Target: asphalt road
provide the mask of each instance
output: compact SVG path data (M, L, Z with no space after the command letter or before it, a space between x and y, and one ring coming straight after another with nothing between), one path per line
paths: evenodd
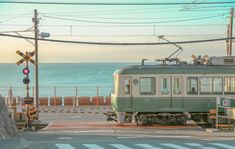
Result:
M79 134L65 135L59 134L38 133L34 134L25 134L21 137L9 140L0 141L0 148L3 149L235 149L235 140L222 140L218 141L204 140L193 140L189 138L179 137L178 138L156 137L149 138L136 136L136 137L111 136L89 135Z
M14 139L2 140L0 142L0 149L235 149L235 132L222 132L208 133L203 129L195 125L179 126L137 126L133 123L122 126L118 126L116 122L106 122L106 116L102 114L93 114L63 113L41 113L39 118L50 123L48 127L39 131L31 133L23 133L15 138Z

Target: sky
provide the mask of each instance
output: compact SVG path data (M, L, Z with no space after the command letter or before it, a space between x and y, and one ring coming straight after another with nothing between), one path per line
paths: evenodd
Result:
M226 29L228 23L230 10L235 4L211 5L197 5L193 4L183 5L158 5L138 6L134 5L130 6L113 6L61 5L44 5L6 4L0 3L0 33L5 33L9 31L21 31L26 30L33 26L32 20L34 8L38 10L40 19L39 28L40 32L47 32L51 34L50 39L54 39L78 41L109 42L128 42L132 43L147 42L166 42L161 40L157 37L163 35L168 41L182 41L208 39L219 38L223 38L227 36ZM111 63L116 62L139 62L143 57L153 61L157 58L165 58L179 48L173 45L135 46L114 46L88 45L61 43L55 43L39 41L39 63L71 63L107 62ZM190 61L192 54L198 55L221 56L226 55L226 45L224 40L218 42L187 44L181 44L183 51L179 56L180 59ZM0 37L0 50L1 54L0 63L14 63L20 59L20 56L16 54L17 50L24 51L33 51L35 47L26 40L7 37ZM118 1L110 0L92 0L88 1L68 0L34 0L40 2L106 2L112 3ZM177 0L177 2L206 2L225 1L225 0ZM33 32L18 32L23 36L33 37ZM142 3L142 0L121 0L120 2ZM163 0L149 0L145 3L157 2L161 3ZM175 0L165 0L164 3L176 2ZM226 0L228 2L234 0ZM10 34L16 35L14 32Z

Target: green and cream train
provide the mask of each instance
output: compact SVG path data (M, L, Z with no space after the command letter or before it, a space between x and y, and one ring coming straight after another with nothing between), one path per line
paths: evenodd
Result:
M122 124L125 123L130 122L135 119L136 123L147 124L153 124L157 123L164 124L185 124L189 117L196 122L210 122L208 117L210 109L215 109L217 96L235 95L235 57L213 57L204 64L203 61L194 60L194 64L189 64L178 62L174 65L167 65L165 62L160 65L143 65L145 64L123 67L118 69L113 73L114 81L114 85L111 102L112 102L112 107L116 113L118 123Z

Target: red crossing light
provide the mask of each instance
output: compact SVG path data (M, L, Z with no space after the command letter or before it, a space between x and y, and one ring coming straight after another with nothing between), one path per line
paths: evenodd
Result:
M27 67L23 69L23 73L24 75L28 75L30 71Z

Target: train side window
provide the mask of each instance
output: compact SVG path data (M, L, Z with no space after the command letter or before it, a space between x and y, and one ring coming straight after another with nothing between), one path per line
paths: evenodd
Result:
M169 94L169 90L170 84L169 78L161 78L161 94Z
M181 85L180 78L174 78L174 94L181 94Z
M124 84L124 91L125 95L129 95L130 93L130 80L129 79L125 79Z
M188 77L187 80L187 91L188 95L197 95L198 93L198 78L196 77Z
M210 77L201 77L200 80L200 94L203 95L208 95L212 94L212 78Z
M235 95L235 77L225 77L224 80L224 91L225 95Z
M222 77L217 77L213 78L213 94L216 95L221 95L223 91L222 90Z
M156 85L155 81L156 82L154 77L142 77L141 79L140 77L139 85L139 89L140 95L155 95L156 91Z
M147 78L147 77L143 78L140 78L140 95L155 95L156 91L156 83L155 78L151 77Z

